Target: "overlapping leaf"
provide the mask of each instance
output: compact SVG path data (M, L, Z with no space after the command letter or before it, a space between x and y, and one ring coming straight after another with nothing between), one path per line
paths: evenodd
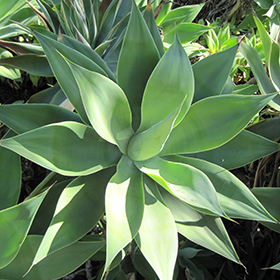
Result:
M165 191L161 189L161 194L166 204L170 210L176 222L178 232L193 242L200 245L221 255L235 262L239 262L239 259L235 250L230 240L226 230L222 222L221 218L202 214L196 211L183 202L179 200Z
M140 123L140 109L142 97L145 87L151 73L158 62L160 57L157 47L142 15L133 1L131 17L129 21L123 43L118 62L118 67L117 71L118 83L125 93L129 101L132 112L133 127L136 131Z
M116 164L120 157L120 153L117 147L101 139L93 128L76 122L62 122L41 127L11 138L2 140L1 145L46 168L64 175L68 176L87 175Z
M21 247L24 241L37 211L40 205L46 194L46 192L36 197L13 207L0 211L0 245L1 249L0 254L0 269L6 266L14 259Z
M17 204L21 188L21 168L20 157L16 154L0 146L0 159L1 157L0 166L0 174L1 179L0 184L0 211L6 208L11 207Z
M259 201L255 198L247 187L231 173L219 166L213 164L209 162L198 159L189 158L178 156L172 156L170 159L176 162L180 162L186 164L188 164L202 171L212 182L217 193L218 200L224 212L231 218L246 219L261 221L267 221L276 223L276 219L271 216Z
M209 150L218 147L232 139L235 136L245 127L258 111L262 109L276 94L271 95L255 96L226 95L217 96L206 98L192 105L186 116L180 124L174 128L160 155L162 155L199 152Z
M53 218L44 236L39 248L33 261L32 266L37 264L49 255L58 250L74 243L91 230L101 217L105 209L104 200L99 198L105 196L105 188L114 170L110 169L108 170L104 170L97 173L86 176L79 177L73 181L63 190L57 203Z
M93 72L74 64L68 62L69 67L71 70L78 86L80 95L83 101L83 104L88 118L97 133L103 138L111 143L118 145L120 149L123 153L126 153L127 145L134 132L131 125L131 113L127 98L119 86L109 79L97 73Z
M107 242L105 270L107 270L109 266L118 253L135 237L140 227L143 218L144 202L144 195L142 174L126 156L123 156L120 161L117 167L117 171L110 181L107 187L105 199L107 223Z
M149 176L173 195L180 199L199 211L212 215L225 216L219 205L216 192L211 182L207 177L207 176L197 169L189 165L164 160L158 157L155 157L146 161L136 163L137 166L141 171Z

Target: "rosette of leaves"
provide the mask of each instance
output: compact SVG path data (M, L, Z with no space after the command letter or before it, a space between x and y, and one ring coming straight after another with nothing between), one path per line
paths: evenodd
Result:
M80 55L80 60L72 60L64 55L69 48L62 50L45 36L37 32L37 37L45 51L53 71L62 89L74 107L75 112L49 104L28 104L0 106L0 120L12 129L1 141L1 152L14 152L52 171L46 179L23 203L16 205L15 188L10 182L6 166L1 166L1 175L7 182L2 189L10 199L9 205L0 212L1 259L0 266L0 277L8 279L20 279L24 274L26 279L56 279L65 275L102 250L106 240L106 260L99 276L106 275L112 279L124 276L126 271L123 263L130 257L135 270L142 272L146 263L158 278L166 280L176 278L178 271L176 263L179 246L178 235L221 255L236 263L240 262L221 219L250 219L277 224L275 220L242 182L224 168L211 162L197 158L199 153L215 150L222 166L225 162L228 169L280 149L278 144L255 134L243 130L254 115L276 95L250 96L223 94L237 46L206 59L192 67L186 54L177 38L166 53L162 52L163 48L150 5L142 15L134 3L118 61L117 78L111 78L103 65ZM101 219L106 222L99 235L87 235ZM182 267L192 265L190 260L181 263ZM185 250L180 253L181 259L184 255ZM230 59L232 63L224 63Z

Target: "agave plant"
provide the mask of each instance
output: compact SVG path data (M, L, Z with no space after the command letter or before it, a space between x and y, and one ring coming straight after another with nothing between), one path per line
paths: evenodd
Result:
M106 258L99 277L105 276L114 279L125 275L124 261L130 258L135 270L148 264L155 278L166 280L176 278L178 273L177 254L184 254L178 243L178 237L189 240L223 256L236 263L241 263L221 219L252 219L277 225L277 222L241 181L227 170L278 150L279 144L244 129L257 112L274 98L275 94L249 96L226 94L224 89L238 45L208 57L192 66L177 37L167 52L163 53L163 47L151 7L147 7L143 16L136 5L132 2L132 10L121 48L116 77L98 55L90 47L88 52L75 41L78 50L65 46L44 31L37 29L34 33L44 50L60 86L75 109L74 112L58 106L46 104L20 104L0 106L0 120L12 130L2 138L0 148L1 156L10 159L15 176L10 177L7 165L1 165L1 177L5 183L1 187L3 207L0 213L0 277L6 279L19 279L24 275L26 279L57 279L72 271L88 259L105 250ZM19 189L19 169L18 154L52 171L24 202L17 204ZM215 151L215 159L219 165L196 157L209 151ZM100 234L87 234L99 223ZM74 44L74 40L62 35L61 39Z

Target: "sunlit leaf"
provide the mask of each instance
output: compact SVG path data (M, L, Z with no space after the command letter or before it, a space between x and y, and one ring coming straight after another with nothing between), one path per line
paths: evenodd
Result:
M121 250L134 238L138 231L142 222L144 206L144 195L142 174L126 156L123 156L117 166L117 172L111 179L107 187L105 200L107 224L106 259L105 270L107 270L112 261L118 253Z
M155 183L150 179L146 177L144 181L145 204L143 220L136 239L137 244L145 257L160 279L172 279L174 269L177 257L178 243L177 231L174 220L169 209L166 206L163 201Z
M54 215L49 227L46 232L34 259L31 266L34 266L49 255L56 251L72 244L89 232L102 216L105 209L104 200L100 199L105 196L105 188L110 178L113 174L113 170L109 169L110 170L104 170L97 173L86 176L79 177L73 181L62 191L55 210Z
M200 153L186 154L186 156L203 159L207 161L211 162L229 170L238 168L243 166L279 150L280 146L278 143L271 141L265 138L258 135L245 130L244 130L228 142L221 146L212 150L201 152Z
M198 212L193 209L183 202L179 200L165 191L161 189L161 194L166 204L169 208L175 220L178 232L193 242L217 253L235 262L240 261L230 240L226 230L222 222L221 218L207 215Z
M223 210L229 217L239 219L248 219L252 220L263 221L276 222L275 218L272 217L263 206L252 194L246 185L244 184L231 173L225 169L219 166L203 160L183 157L179 156L171 156L171 160L175 162L179 162L190 165L202 171L211 181L217 193L218 200L220 205Z
M88 118L96 131L101 137L110 142L119 146L120 150L124 153L126 153L127 144L134 132L131 125L131 113L127 98L119 86L109 79L97 73L93 72L74 64L68 63L78 86Z
M117 71L118 83L125 93L129 101L132 110L133 128L137 129L140 123L140 109L142 97L148 78L159 60L159 54L153 38L144 20L142 15L133 1L132 12L127 28L119 58Z
M39 128L45 125L53 123L65 121L69 121L82 122L80 118L77 114L70 111L66 109L54 105L40 104L13 104L9 105L0 105L0 120L4 123L15 132L20 134L28 131L34 129Z
M32 269L27 275L26 273L30 267L30 266L38 248L42 240L42 236L29 235L24 242L16 258L6 267L0 271L0 278L3 279L16 280L21 279L24 275L24 279L31 280L38 279L43 280L58 279L72 272L80 266L89 258L104 246L105 242L99 236L95 235L98 239L90 241L91 240L82 240L62 249L57 251L46 258L41 262L32 268Z
M195 91L194 95L193 102L195 102L204 98L221 94L230 73L232 66L238 47L238 45L231 48L224 51L219 52L209 56L201 60L193 65L193 72L195 80Z
M39 207L45 196L46 192L34 198L33 198L13 207L0 211L0 245L1 249L0 254L0 269L6 266L14 259L21 247L24 241L37 211Z
M162 155L199 152L209 150L218 147L232 139L235 136L245 127L258 111L262 109L275 95L248 96L234 95L223 95L210 97L199 101L192 105L183 121L177 126L173 130L160 155Z
M115 165L120 157L120 153L117 147L109 143L104 141L98 136L93 128L79 123L71 122L62 122L41 127L26 133L7 139L1 140L1 145L46 168L64 175L70 176L79 175L87 175L108 167Z
M146 161L136 163L137 166L141 171L149 176L173 195L188 204L192 207L199 211L212 215L225 216L219 205L215 189L208 177L199 170L189 165L164 160L158 157L155 157Z
M10 207L14 206L18 201L19 196L21 187L21 165L19 156L15 153L8 150L0 146L0 176L1 177L0 184L0 210Z

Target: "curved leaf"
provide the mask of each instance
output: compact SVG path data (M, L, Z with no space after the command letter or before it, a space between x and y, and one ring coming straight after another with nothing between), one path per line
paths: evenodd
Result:
M195 102L204 98L212 96L221 94L222 91L226 83L231 70L234 58L238 49L238 45L236 45L224 51L218 52L203 59L193 65L193 72L195 80L195 91L194 95L193 102Z
M198 153L190 154L186 154L184 155L190 157L199 158L211 162L229 170L238 168L243 166L263 157L280 150L280 145L277 143L260 136L249 131L244 130L228 142L221 146L212 150L207 151Z
M0 146L0 159L1 157L0 166L0 179L1 177L0 184L0 210L13 206L17 203L19 198L21 187L21 164L19 155L4 148Z
M117 145L123 153L126 153L127 146L130 139L134 132L131 125L131 113L127 99L120 87L108 78L97 73L93 72L74 64L67 62L74 76L80 92L88 119L98 134L107 141Z
M208 177L199 170L189 165L164 160L158 157L153 158L142 162L137 162L136 165L141 171L149 176L173 195L186 203L195 209L204 213L212 215L225 216L219 205L215 189Z
M1 58L0 61L0 65L5 67L12 68L20 69L32 75L39 76L53 76L53 74L48 62L45 56L41 55L33 54L26 54L22 55L8 58Z
M1 145L48 169L67 176L87 175L111 166L115 165L120 157L120 153L116 146L114 146L102 140L96 133L94 129L83 124L72 122L62 122L45 126L11 138L2 140Z
M114 170L110 169L108 170L104 170L97 173L86 176L79 177L71 182L62 192L57 203L55 211L51 222L36 253L32 265L32 267L54 252L72 244L89 232L102 216L105 210L104 200L102 199L105 194L105 188Z
M69 121L82 122L79 116L75 113L61 107L53 105L45 104L13 104L9 105L0 105L0 120L4 123L11 129L15 132L19 134L50 124L65 121Z
M141 251L160 279L164 279L169 280L173 279L173 273L177 257L178 247L178 240L177 231L174 220L170 211L163 202L156 185L151 179L145 177L144 182L145 203L143 220L140 228L135 240Z
M262 109L276 94L270 95L251 96L231 95L223 95L210 97L199 101L192 105L186 116L180 124L176 127L173 130L161 153L163 155L186 153L194 153L209 150L218 147L227 142L235 136L245 127L258 111Z
M133 127L136 131L140 123L140 107L143 93L148 79L151 73L158 62L160 57L153 38L138 8L132 0L132 11L123 43L119 58L117 71L118 83L125 93L129 101L132 112Z
M104 246L105 242L100 237L95 235L99 239L91 241L83 240L77 242L67 247L57 251L52 254L35 266L26 274L30 266L38 248L42 240L42 236L29 235L24 242L16 258L6 267L0 271L0 278L3 279L16 280L21 279L24 275L24 279L31 280L38 279L43 280L58 279L72 272L80 266L94 254Z
M119 252L121 250L134 238L138 231L142 222L144 206L144 194L143 189L142 174L126 156L123 156L117 166L117 172L111 179L107 187L106 192L105 200L107 224L106 257L105 270L107 270L113 260Z
M233 261L238 263L239 259L235 250L232 244L225 228L222 222L221 218L207 215L198 212L193 209L167 192L161 189L161 194L166 204L169 208L175 220L178 232L193 242L219 254Z
M37 211L47 192L33 198L13 207L0 211L0 245L1 249L0 254L0 269L6 266L14 259L21 247L24 241Z
M228 216L232 218L253 220L260 221L267 221L276 223L276 219L272 217L258 200L252 194L248 187L239 180L231 173L225 169L217 165L208 162L203 160L183 157L179 156L172 156L166 158L175 162L179 162L190 165L202 171L211 181L217 193L218 200L222 209Z

